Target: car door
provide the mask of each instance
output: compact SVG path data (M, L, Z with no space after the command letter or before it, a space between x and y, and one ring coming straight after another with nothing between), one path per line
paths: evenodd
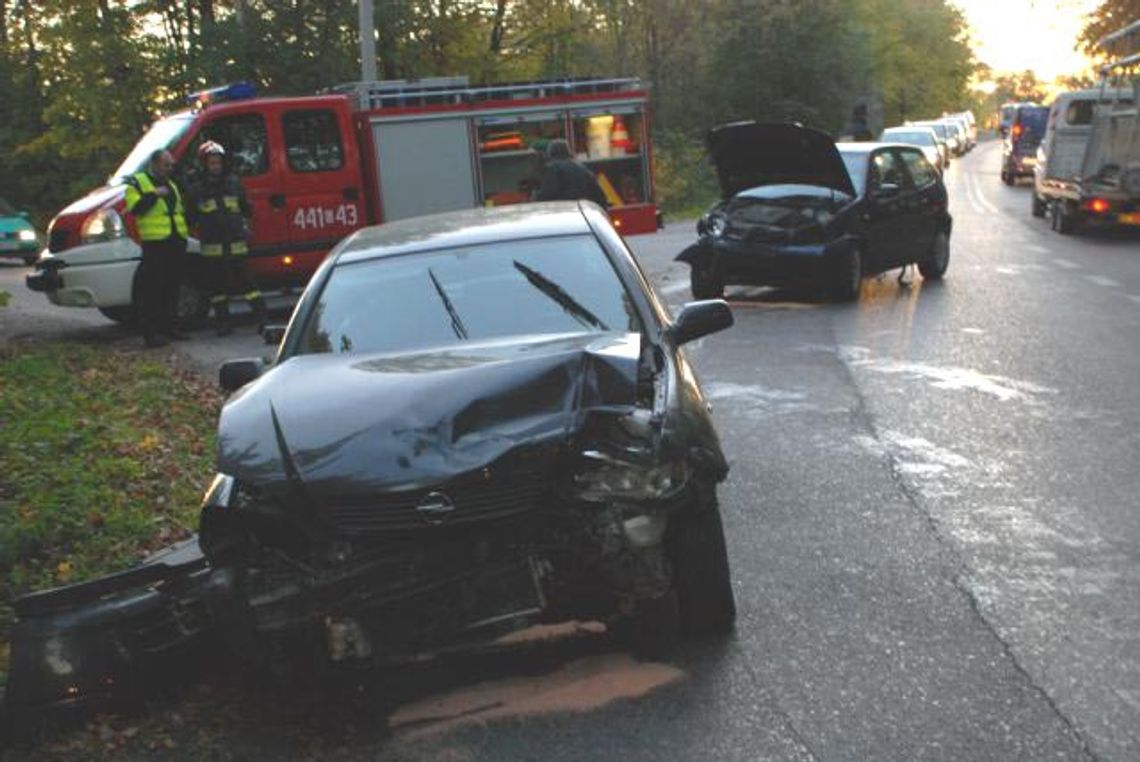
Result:
M917 261L929 250L935 234L940 228L947 201L945 187L941 182L937 171L929 162L920 150L901 148L897 152L909 177L911 187L910 202L904 204L909 219L910 237L903 241L900 264L908 264Z
M284 150L282 172L285 191L284 209L289 235L289 253L305 272L311 272L338 241L366 223L360 166L346 109L317 101L285 109L280 113L279 122Z
M905 238L912 235L913 218L907 207L913 200L910 196L910 181L901 160L891 148L880 148L873 151L869 161L865 211L863 215L867 245L864 254L863 268L866 275L881 272L896 266L903 256Z
M200 171L196 157L198 145L207 140L219 143L225 148L228 165L240 178L252 210L250 247L252 254L279 246L287 241L288 233L279 209L274 207L273 200L282 193L282 178L276 163L272 160L270 142L265 115L257 111L229 109L209 119L191 143L184 157L190 177Z

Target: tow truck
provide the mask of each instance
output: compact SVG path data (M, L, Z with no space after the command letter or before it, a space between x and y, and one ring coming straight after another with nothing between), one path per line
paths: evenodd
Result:
M661 224L654 196L647 92L637 78L599 78L474 85L461 76L413 80L390 80L339 85L322 94L300 97L257 97L254 86L242 82L191 94L188 109L155 121L109 178L107 184L67 206L49 224L47 246L25 284L59 306L96 308L116 322L133 321L136 301L136 271L142 255L133 218L125 213L124 178L145 168L153 151L167 148L176 159L175 179L183 189L197 177L196 148L207 139L221 142L253 205L250 274L263 291L288 291L302 287L327 253L340 239L363 226L441 211L528 202L538 188L544 147L555 138L567 139L576 157L594 172L606 194L615 226L625 235L653 232ZM204 315L209 306L192 268L179 296L178 313L181 320ZM196 254L197 242L191 238L189 251Z

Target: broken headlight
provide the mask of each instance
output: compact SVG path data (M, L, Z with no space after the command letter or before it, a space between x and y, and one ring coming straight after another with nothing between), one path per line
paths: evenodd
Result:
M597 451L588 451L583 454L586 464L575 478L576 496L580 499L591 502L660 500L673 496L685 487L690 474L689 464L683 460L660 463L640 463L620 460Z

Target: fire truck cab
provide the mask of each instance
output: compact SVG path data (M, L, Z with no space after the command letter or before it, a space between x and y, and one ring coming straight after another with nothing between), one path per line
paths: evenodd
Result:
M134 319L135 273L141 254L132 218L124 212L124 178L145 168L153 151L168 148L176 159L175 180L183 191L197 179L197 146L209 139L224 145L231 168L240 176L253 210L249 265L252 278L266 291L303 287L323 257L339 240L361 226L446 210L529 202L538 189L544 150L551 139L567 139L576 157L594 171L608 199L615 224L625 234L652 232L659 226L654 202L647 96L637 79L590 79L470 86L465 76L413 81L390 81L344 85L318 96L258 99L249 84L240 83L191 95L192 108L155 121L104 186L63 209L48 226L48 246L26 284L60 306L95 307L117 322ZM193 266L179 300L180 317L204 313L208 303L195 283Z

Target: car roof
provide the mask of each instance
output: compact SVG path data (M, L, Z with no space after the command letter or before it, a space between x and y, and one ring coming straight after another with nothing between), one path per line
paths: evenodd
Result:
M418 252L503 241L571 235L589 234L591 230L584 213L583 202L561 201L519 204L503 207L479 208L447 212L399 220L361 229L342 242L334 253L339 264Z

